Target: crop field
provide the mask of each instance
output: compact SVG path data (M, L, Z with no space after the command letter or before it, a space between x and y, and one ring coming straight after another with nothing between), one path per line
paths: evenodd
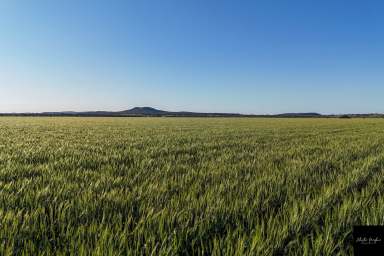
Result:
M356 224L384 224L384 119L282 119L242 118L98 118L54 117L0 117L0 255L233 255L352 255L352 227Z

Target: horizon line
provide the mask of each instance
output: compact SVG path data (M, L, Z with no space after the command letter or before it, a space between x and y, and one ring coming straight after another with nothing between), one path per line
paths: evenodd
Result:
M255 116L265 116L288 115L313 115L330 116L353 115L384 115L384 113L378 112L355 112L324 113L316 111L292 111L273 113L257 113L231 112L211 111L207 112L183 110L175 110L177 111L169 110L165 110L155 107L143 106L141 107L136 107L128 108L121 110L92 110L76 111L72 110L52 111L39 111L3 112L0 111L1 115L42 115L52 115L56 114L63 115L67 114L68 115L99 113L102 112L111 113L116 113L138 109L151 109L155 111L161 111L171 113L176 113L207 114L223 114L232 115Z

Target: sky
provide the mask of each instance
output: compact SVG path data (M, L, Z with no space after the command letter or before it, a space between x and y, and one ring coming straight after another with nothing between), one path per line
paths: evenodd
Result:
M174 111L227 112L254 114L269 114L290 112L349 113L384 113L384 14L384 1L324 0L320 1L236 0L113 0L109 1L87 0L52 1L48 0L1 0L0 5L0 112L84 111L93 110L122 110L137 106L148 106Z

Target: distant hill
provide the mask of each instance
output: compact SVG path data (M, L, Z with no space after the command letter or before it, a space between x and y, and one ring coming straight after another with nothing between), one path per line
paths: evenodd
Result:
M83 116L96 117L100 116L123 117L140 117L151 116L158 117L162 116L177 117L228 117L245 116L240 114L234 113L208 113L190 112L184 111L176 112L160 110L152 107L136 107L127 110L119 111L93 111L77 112L73 111L53 112L29 113L0 113L0 115L13 116Z
M127 110L122 111L117 113L124 115L163 115L169 113L169 112L161 110L156 109L151 107L134 107L134 108Z
M250 114L228 113L206 113L182 111L174 112L176 111L169 111L161 110L151 107L146 106L144 107L135 107L131 109L120 111L92 111L78 112L72 111L52 112L30 113L0 113L0 116L74 116L103 117L152 117L221 117L266 117L297 118L311 117L320 118L332 117L334 118L339 117L346 118L347 115L350 118L369 118L367 117L383 118L384 116L383 114L374 113L360 114L354 114L342 115L344 114L323 115L315 112L293 113L285 113L273 115L254 115Z
M135 107L133 108L128 110L117 112L113 112L116 114L126 116L179 116L183 117L194 116L198 117L211 116L241 116L241 114L223 113L208 113L190 112L182 111L178 112L168 111L161 110L150 107Z

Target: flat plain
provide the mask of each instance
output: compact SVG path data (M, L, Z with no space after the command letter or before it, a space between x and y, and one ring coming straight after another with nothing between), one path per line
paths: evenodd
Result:
M0 255L249 255L351 255L352 226L358 224L384 224L384 119L335 119L199 118L87 118L65 117L0 117Z

